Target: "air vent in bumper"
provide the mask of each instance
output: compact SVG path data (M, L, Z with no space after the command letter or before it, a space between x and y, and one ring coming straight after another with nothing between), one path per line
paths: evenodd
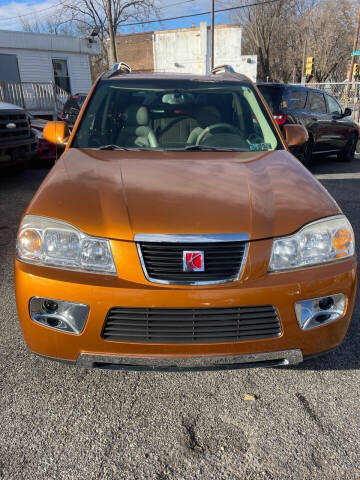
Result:
M252 306L248 307L199 309L135 308L114 307L108 312L101 337L107 340L126 342L168 343L195 343L232 342L244 340L254 340L275 337L281 335L281 326L276 309L272 306Z

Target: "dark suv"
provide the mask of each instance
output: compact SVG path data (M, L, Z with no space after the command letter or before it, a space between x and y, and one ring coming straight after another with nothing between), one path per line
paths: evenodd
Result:
M28 115L22 107L8 103L0 102L0 169L4 167L12 169L16 171L22 168L28 160L36 154L38 143L37 135L32 131Z
M357 142L359 135L359 127L350 119L351 109L343 110L335 98L324 91L306 87L293 85L264 83L257 86L267 102L280 128L286 124L302 124L308 129L309 139L303 151L294 152L305 165L309 165L313 154L337 154L339 160L346 161L351 161L354 157Z

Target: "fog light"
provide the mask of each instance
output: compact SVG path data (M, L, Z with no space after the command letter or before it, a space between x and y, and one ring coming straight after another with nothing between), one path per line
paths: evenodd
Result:
M51 300L45 300L44 303L44 307L46 311L51 312L55 312L58 308L58 304L55 302Z
M323 297L295 302L295 310L298 323L300 327L304 330L315 328L329 323L339 318L344 315L346 307L346 298L344 294L336 294Z
M59 330L75 334L80 334L83 330L85 326L89 311L89 306L85 304L50 299L39 297L34 297L30 300L29 309L30 317L34 321L50 328Z

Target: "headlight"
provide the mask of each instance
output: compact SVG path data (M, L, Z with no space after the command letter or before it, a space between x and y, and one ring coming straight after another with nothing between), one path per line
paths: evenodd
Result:
M293 235L274 239L268 271L272 272L300 268L323 263L330 262L352 256L355 248L353 229L344 215L339 215L310 223Z
M67 269L96 272L116 273L116 271L109 240L101 238L88 236L73 226L65 222L49 218L33 215L26 215L23 219L20 227L17 239L17 258L25 262L30 263Z
M32 128L32 130L35 135L36 136L38 137L36 138L42 139L43 137L42 132L39 130L35 128Z

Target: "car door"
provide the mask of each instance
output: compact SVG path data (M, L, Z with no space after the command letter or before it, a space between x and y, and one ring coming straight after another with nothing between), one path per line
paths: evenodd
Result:
M309 89L309 91L306 109L307 117L307 127L312 136L314 144L313 149L313 153L328 152L334 149L334 148L331 142L331 134L329 134L329 128L331 128L331 124L332 118L328 113L324 95L323 93Z
M306 127L307 126L306 109L305 111L307 101L308 89L303 87L287 86L284 90L282 101L282 111L286 114L288 121L287 123L297 123L302 124Z
M339 150L343 149L349 139L349 135L350 131L348 119L344 118L343 115L342 110L336 99L326 93L326 97L329 114L331 115L331 126L329 130L329 134L331 135L331 140L333 147Z

